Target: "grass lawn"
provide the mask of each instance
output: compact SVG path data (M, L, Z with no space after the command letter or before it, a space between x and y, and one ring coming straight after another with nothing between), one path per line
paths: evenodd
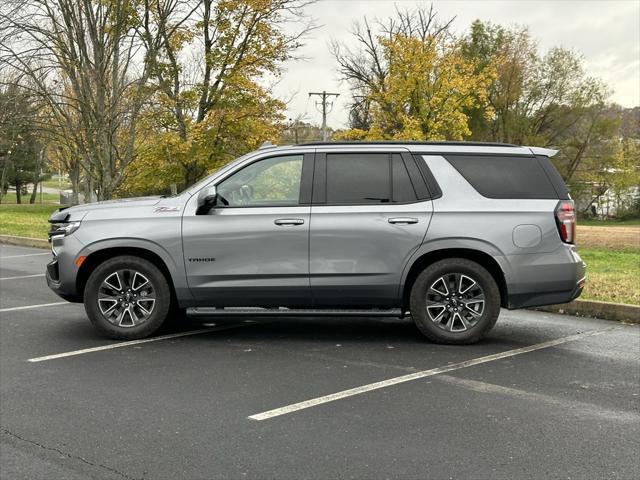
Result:
M47 221L52 212L58 209L61 205L46 204L20 205L4 203L0 205L0 234L12 235L36 238L47 238L47 232L49 228Z
M71 184L72 183L67 180L62 180L62 182L59 182L58 179L51 179L42 182L42 186L46 187L65 190L71 189Z
M53 193L44 193L43 191L42 197L43 203L53 203L57 204L60 200L59 194ZM2 198L2 204L16 204L16 196L15 192L7 192ZM23 195L21 199L24 204L29 204L30 194L26 195ZM36 203L40 203L40 193L38 192L36 199Z
M578 251L588 265L586 286L581 298L588 299L640 305L640 249L626 247L615 248L581 247L579 242ZM38 238L47 238L48 225L47 220L51 213L57 209L60 205L16 205L2 203L0 207L0 234L4 234Z
M588 266L587 271L587 282L584 290L580 298L603 301L640 305L640 250L613 251L609 249L585 248L578 248L579 253Z
M579 218L577 222L578 226L584 225L585 226L595 226L610 227L633 226L640 226L640 218L629 219L625 220L605 220L583 219Z

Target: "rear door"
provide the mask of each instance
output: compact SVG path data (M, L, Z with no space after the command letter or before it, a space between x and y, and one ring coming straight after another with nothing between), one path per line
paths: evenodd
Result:
M316 154L310 236L310 279L314 307L355 308L389 308L399 306L399 288L402 270L411 255L421 244L425 236L432 212L432 204L424 181L411 155L405 151L360 151L338 152L328 150Z

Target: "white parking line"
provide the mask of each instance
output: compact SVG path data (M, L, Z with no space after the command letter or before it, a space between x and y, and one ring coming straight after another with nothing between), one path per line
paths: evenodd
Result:
M59 302L43 304L31 305L14 307L4 308L0 309L0 312L6 312L24 310L41 308L66 304L67 306L70 302L62 301L64 302Z
M221 331L250 326L256 324L256 322L246 322L242 324L229 325L189 331L138 340L134 340L96 347L67 352L45 356L28 359L27 361L33 363L80 355L100 351L124 347L170 339L207 333L217 331Z
M567 416L577 412L598 418L602 418L611 421L633 422L636 423L640 422L640 414L632 411L608 409L600 405L579 401L561 396L554 396L535 392L531 392L523 390L490 383L447 375L439 375L436 380L479 393L508 396L521 400L527 400L537 404L545 404L561 408L564 412L570 412Z
M571 342L585 337L596 336L621 327L611 327L606 329L590 331L507 351L445 366L405 375L361 386L274 409L249 416L251 420L261 421L276 417L330 402L399 384L436 375L506 358Z
M20 276L6 277L0 278L0 281L9 280L15 280L29 278L39 277L43 277L46 275L44 274L34 274L32 275L24 275Z
M43 253L23 254L16 255L4 256L0 256L0 260L7 259L23 257L37 256L46 255L51 255L51 252L47 252Z

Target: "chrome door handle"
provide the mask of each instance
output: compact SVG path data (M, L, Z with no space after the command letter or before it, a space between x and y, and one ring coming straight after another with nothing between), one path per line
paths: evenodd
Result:
M293 218L285 218L283 219L278 219L274 220L274 224L281 226L289 226L300 225L304 224L304 220L303 219Z
M388 222L392 224L414 224L419 222L418 218L410 217L393 217L395 218L390 218L389 217Z

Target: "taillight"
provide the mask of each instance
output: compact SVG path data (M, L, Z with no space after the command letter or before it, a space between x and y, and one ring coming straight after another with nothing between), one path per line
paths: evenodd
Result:
M575 238L576 216L574 206L574 202L571 200L561 200L558 204L555 210L555 216L559 234L563 242L571 244L575 242Z

